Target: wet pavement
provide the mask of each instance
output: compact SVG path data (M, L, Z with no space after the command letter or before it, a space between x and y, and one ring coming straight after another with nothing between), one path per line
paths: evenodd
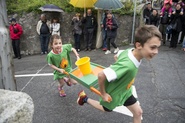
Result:
M114 112L108 113L104 113L95 109L86 103L84 106L78 106L76 102L78 92L84 89L88 96L94 99L98 100L98 96L91 92L86 88L79 84L71 87L67 86L64 87L67 95L66 97L60 97L58 93L57 87L58 83L57 81L53 81L52 70L46 63L46 55L34 55L32 56L24 56L21 60L15 59L14 62L15 72L18 91L21 91L26 93L32 97L34 104L35 110L34 112L33 123L128 123L132 122L132 117L120 113ZM143 110L143 123L185 123L185 52L181 51L180 45L177 49L171 49L166 46L161 46L159 54L150 61L144 60L143 61L139 69L139 71L135 81L135 84L139 101ZM89 52L81 51L80 54L81 57L86 56L90 57L92 62L99 64L103 66L107 67L114 62L113 58L114 54L104 55L104 52L99 49L98 50ZM76 67L74 63L76 59L73 53L71 55L74 69ZM46 76L28 76L31 74L36 74L38 75L43 74ZM132 46L126 46L119 49L125 49ZM27 77L23 77L23 75L28 75ZM21 75L19 77L16 75Z

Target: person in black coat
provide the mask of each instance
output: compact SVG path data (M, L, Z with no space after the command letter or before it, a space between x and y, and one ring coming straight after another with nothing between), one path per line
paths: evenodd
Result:
M184 5L183 12L184 10L182 17L182 31L179 43L180 45L182 43L185 36L185 7Z
M176 48L177 46L178 38L180 31L181 33L182 27L182 18L181 9L181 5L178 3L176 6L176 10L172 13L171 20L171 24L173 25L177 25L173 27L175 28L173 29L172 30L172 36L170 44L170 46L168 47L172 48Z
M87 14L84 14L84 16L81 21L82 21L82 22L84 25L84 31L83 29L84 35L84 39L86 43L86 47L85 51L89 50L90 52L93 48L93 43L92 39L93 41L93 36L97 26L97 22L95 17L92 13L92 11L93 10L89 9L87 10Z
M154 25L154 26L158 27L160 18L159 17L158 13L156 9L153 9L152 13L149 18L149 23L150 25Z
M153 9L152 10L151 4L152 3L148 2L146 3L146 7L143 11L143 16L145 24L149 24L149 18L151 14Z
M120 50L119 49L115 43L116 35L117 37L117 32L118 24L115 18L113 18L113 16L111 12L108 12L107 15L106 23L107 37L107 52L106 50L105 54L110 54L111 53L110 49L110 45L111 43L114 48L115 48L114 53L116 53Z

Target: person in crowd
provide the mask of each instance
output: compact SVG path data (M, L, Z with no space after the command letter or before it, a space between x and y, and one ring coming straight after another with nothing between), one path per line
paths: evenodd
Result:
M76 55L77 59L79 59L79 55L75 49L74 48L73 49L71 44L68 44L62 45L62 40L60 36L56 34L55 34L51 36L50 46L52 50L47 54L47 61L49 66L54 70L53 75L54 73L54 80L58 80L59 82L58 90L61 97L65 97L66 95L65 91L64 91L63 87L65 83L69 86L70 86L77 83L74 79L70 78L67 74L68 73L72 70L72 65L70 57L70 53L72 50L75 55Z
M151 2L147 2L146 5L146 7L143 12L144 23L147 24L149 24L149 18L151 14L153 9L152 10Z
M94 44L92 40L93 40L93 36L97 26L96 18L95 17L92 13L92 10L91 9L87 9L87 15L85 12L83 18L82 17L82 22L84 25L84 31L83 29L84 35L84 39L86 43L86 46L85 51L91 51L93 48L93 44Z
M114 19L112 13L110 10L107 14L106 24L107 36L107 41L106 39L107 45L107 52L106 50L105 54L110 54L111 52L110 44L113 44L111 45L115 48L114 53L116 53L120 50L119 49L115 43L115 41L117 34L117 30L118 26L117 22L115 18Z
M182 16L181 9L181 5L179 2L176 6L176 10L175 11L172 15L171 20L171 24L174 26L172 30L172 37L170 42L170 46L168 47L172 48L176 48L177 46L177 44L180 31L181 33L182 27Z
M60 35L60 23L59 23L57 18L53 18L51 24L50 23L51 35L57 34Z
M74 37L75 44L75 48L79 53L80 51L80 49L81 45L80 40L82 32L82 21L81 23L80 13L76 13L76 15L72 18L72 22L71 23L73 26L73 30L72 30Z
M180 45L183 41L185 36L185 8L183 13L184 13L182 16L182 31L181 36L179 42Z
M172 4L169 2L165 3L164 4L164 5L161 10L160 15L162 18L164 15L165 11L168 11L168 16L170 17L172 13L172 6L171 8Z
M152 25L156 25L154 26L158 27L160 18L159 19L158 11L155 9L153 9L152 13L149 18L149 24Z
M103 42L102 49L103 51L107 51L107 41L106 43L107 35L106 24L107 14L109 10L105 10L103 14L101 22L102 34L102 38Z
M46 15L45 14L41 14L40 20L38 22L36 28L37 33L39 34L41 47L41 55L49 53L48 52L48 47L50 35L50 22L46 19Z
M113 64L109 67L104 69L102 72L98 73L98 81L99 89L101 94L100 101L99 101L89 98L83 90L79 92L77 102L80 106L84 105L84 103L86 103L95 108L101 111L107 112L111 112L112 110L118 106L124 105L125 106L132 112L133 116L133 123L141 123L141 119L143 111L142 111L141 107L138 102L137 104L137 99L133 96L132 91L132 85L137 74L138 70L139 67L143 58L145 58L148 60L152 59L157 53L158 55L158 50L161 44L162 37L161 34L156 26L150 25L144 25L143 27L139 27L136 31L134 48L129 49L120 51L115 55L115 63Z
M10 35L10 37L12 41L12 45L14 54L14 58L16 58L21 59L20 48L20 40L22 33L23 35L23 30L20 24L17 23L15 18L12 18L10 21L11 23L9 27Z
M165 10L163 15L160 19L160 24L159 29L162 34L162 36L163 40L162 41L164 46L166 43L166 30L168 23L169 25L170 19L169 13L170 3L166 3L165 6Z

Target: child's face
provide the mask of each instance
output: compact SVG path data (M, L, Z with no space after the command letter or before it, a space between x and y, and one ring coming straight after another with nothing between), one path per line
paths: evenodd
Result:
M137 48L141 50L140 51L141 58L146 58L148 60L152 59L157 53L158 55L158 50L161 44L161 42L158 37L154 37L150 39L143 45L145 46L140 46Z
M62 46L62 42L61 39L54 39L53 43L52 44L52 49L55 51L53 52L57 52L60 53L61 51Z

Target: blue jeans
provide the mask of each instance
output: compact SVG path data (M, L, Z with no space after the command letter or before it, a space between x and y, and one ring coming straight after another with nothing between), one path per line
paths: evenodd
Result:
M80 37L81 35L75 33L74 35L75 45L75 49L80 49Z
M107 41L106 43L107 35L107 31L104 29L102 29L102 36L103 44L102 48L107 48Z
M40 38L41 50L43 53L48 52L48 46L49 42L50 34L40 34Z
M185 39L184 37L182 47L185 48Z

